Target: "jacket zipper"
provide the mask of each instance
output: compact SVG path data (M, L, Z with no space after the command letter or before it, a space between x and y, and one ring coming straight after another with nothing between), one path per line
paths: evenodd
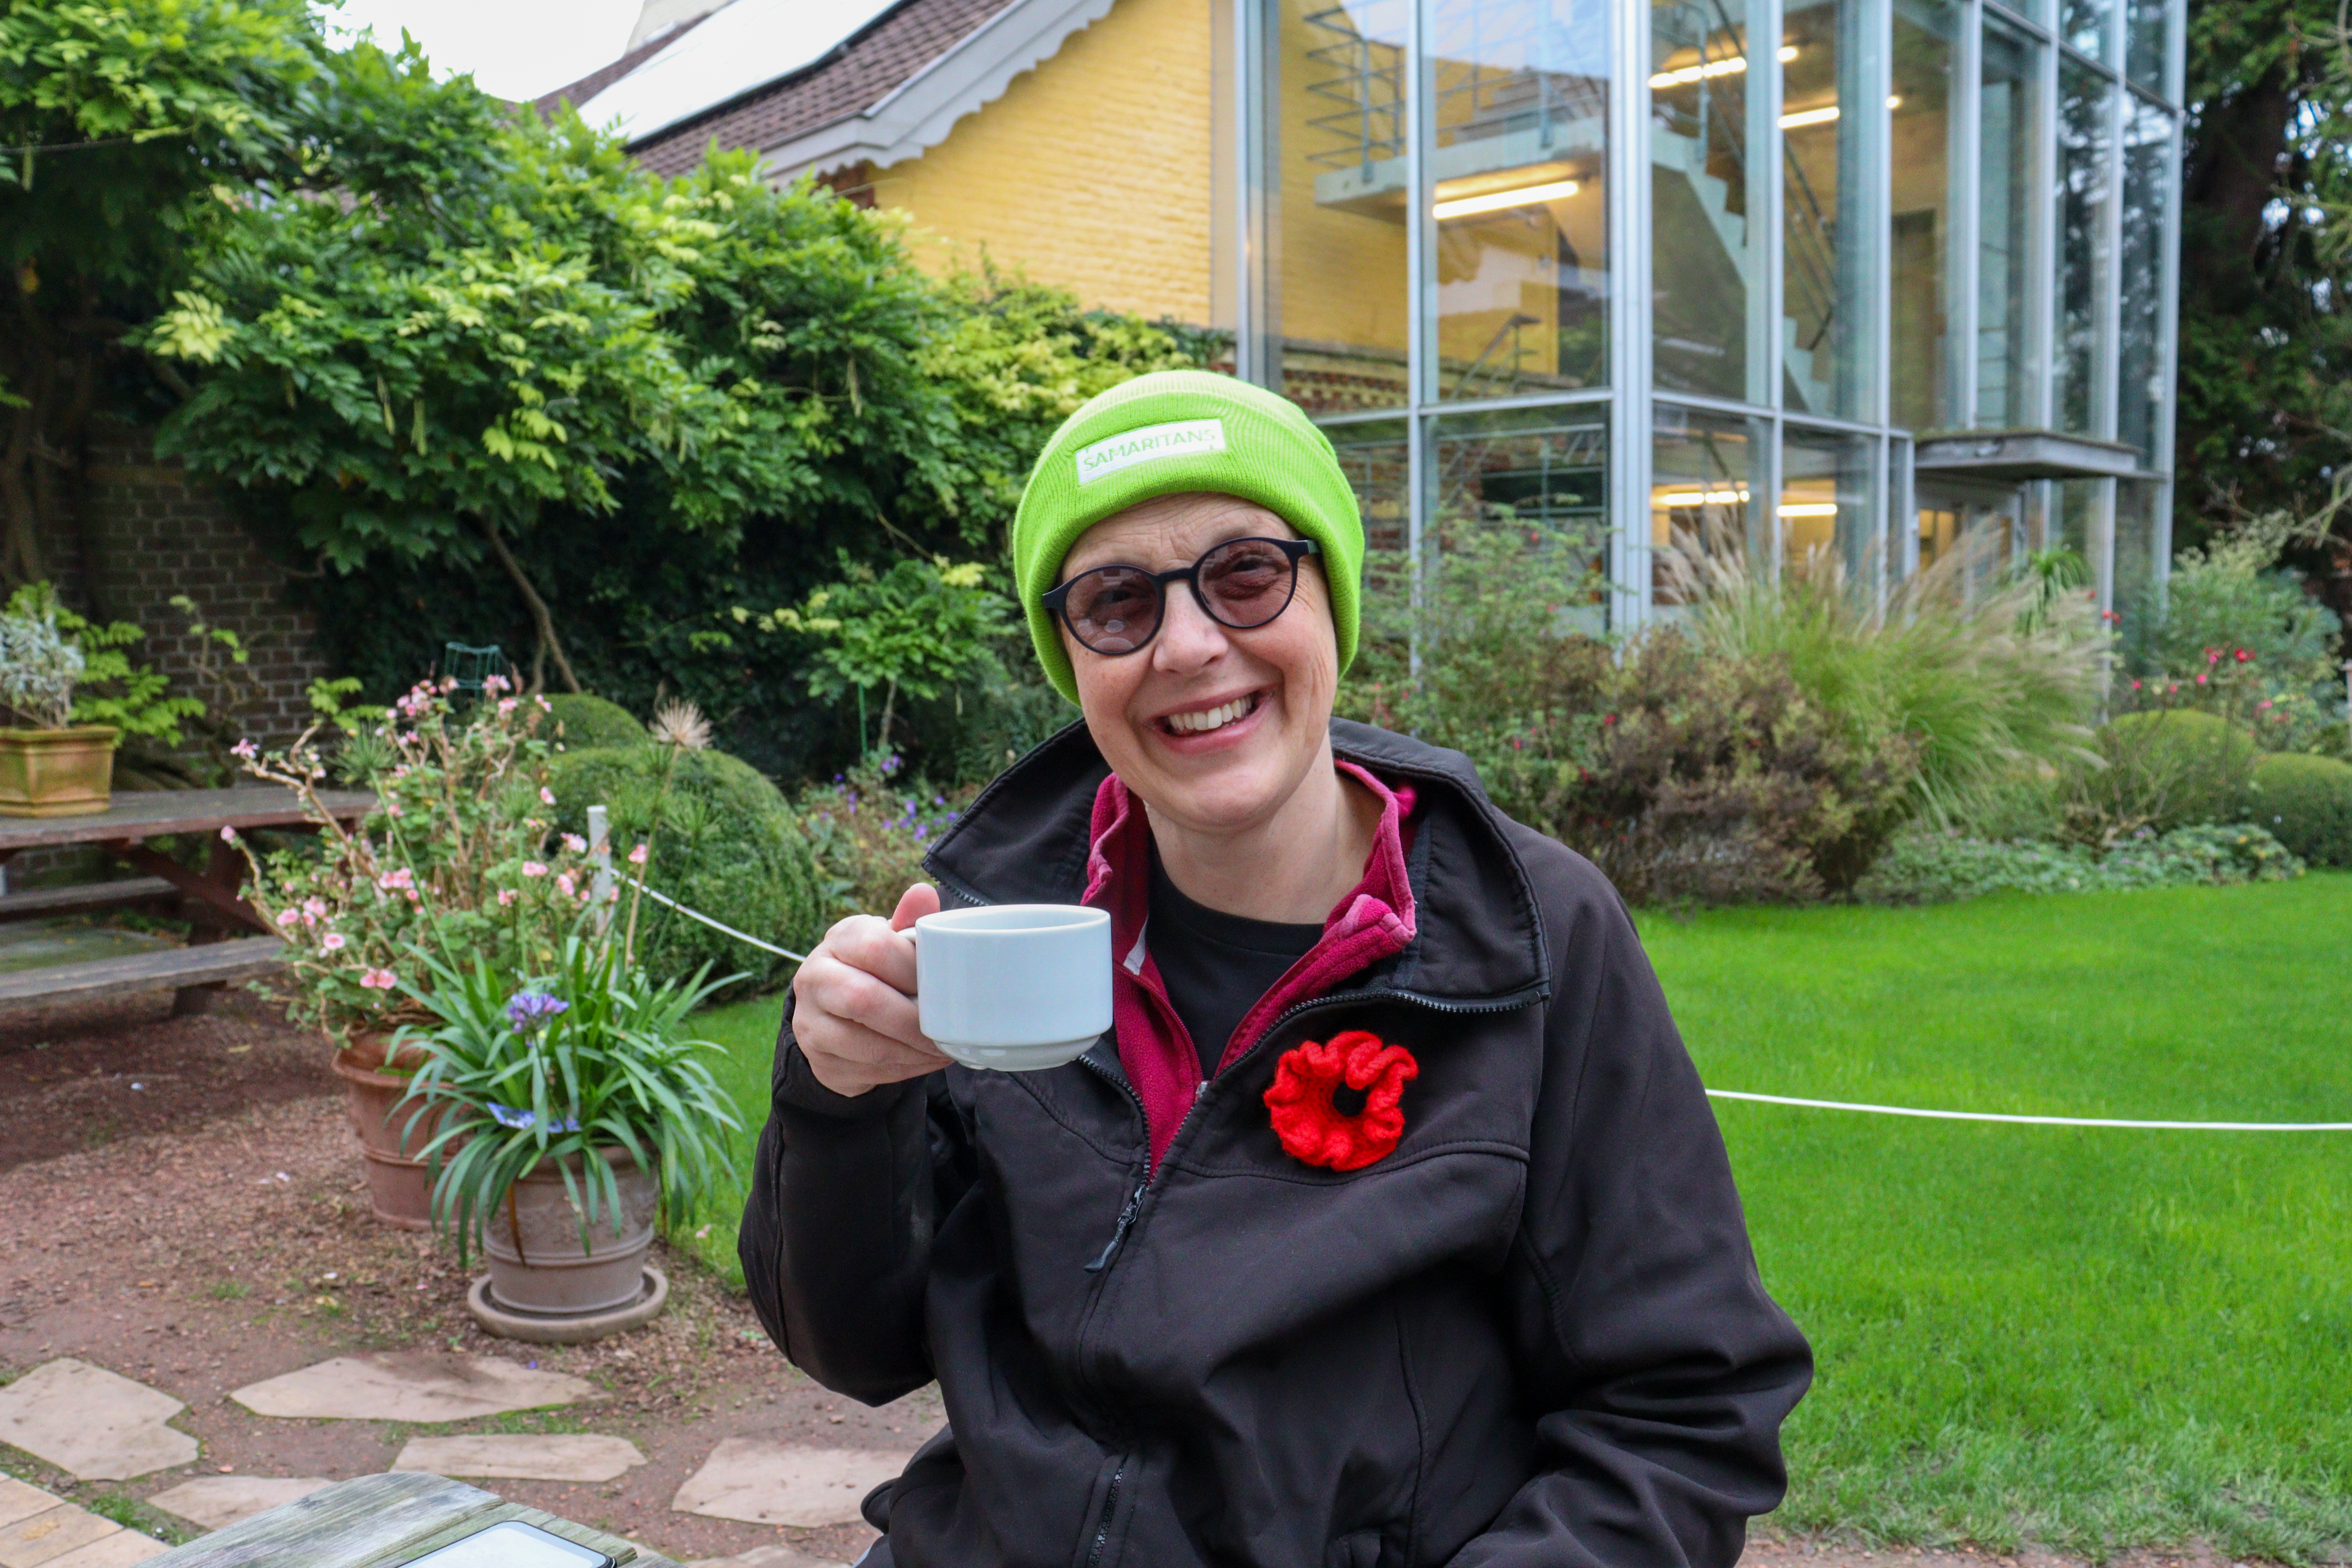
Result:
M1108 1483L1097 1529L1087 1560L1087 1568L1098 1568L1103 1560L1113 1523L1127 1460L1123 1456L1118 1463Z
M1100 1274L1109 1267L1134 1222L1144 1196L1148 1182L1139 1182L1129 1196L1118 1217L1112 1236L1100 1254L1084 1268L1088 1274Z

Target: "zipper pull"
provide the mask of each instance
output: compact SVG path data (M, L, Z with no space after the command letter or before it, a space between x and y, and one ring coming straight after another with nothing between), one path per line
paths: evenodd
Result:
M1084 1268L1090 1274L1102 1272L1110 1265L1136 1218L1145 1192L1147 1183L1139 1183L1118 1218L1113 1235L1100 1254Z

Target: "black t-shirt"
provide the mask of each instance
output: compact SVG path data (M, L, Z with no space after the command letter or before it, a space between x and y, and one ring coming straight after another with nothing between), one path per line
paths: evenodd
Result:
M1313 949L1324 935L1321 925L1267 922L1213 910L1184 896L1169 879L1153 855L1146 942L1175 1010L1193 1039L1202 1060L1203 1078L1213 1076L1234 1033L1248 1012L1297 962Z

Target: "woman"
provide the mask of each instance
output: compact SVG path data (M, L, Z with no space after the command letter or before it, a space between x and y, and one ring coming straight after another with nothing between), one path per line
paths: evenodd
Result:
M1227 377L1177 372L1138 378L1080 408L1040 457L1015 521L1016 583L1045 669L1085 717L997 778L935 851L892 915L840 921L796 976L740 1248L755 1303L786 1355L825 1386L877 1405L937 1378L950 1423L865 1510L884 1536L869 1565L1301 1568L1437 1564L1729 1564L1784 1488L1777 1429L1810 1380L1808 1347L1759 1285L1717 1126L1621 902L1587 861L1496 811L1461 755L1329 715L1357 638L1361 523L1328 442L1290 403ZM1008 1075L952 1067L920 1034L905 926L950 902L1090 902L1112 912L1117 1026L1076 1064Z

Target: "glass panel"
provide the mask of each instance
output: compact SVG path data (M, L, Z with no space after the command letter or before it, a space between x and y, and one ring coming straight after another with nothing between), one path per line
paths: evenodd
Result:
M1352 422L1324 428L1356 496L1364 524L1367 546L1362 578L1362 645L1378 658L1383 647L1390 658L1410 660L1412 584L1409 555L1410 435L1404 419Z
M2108 24L2113 13L2114 0L2061 0L2059 30L2066 44L2092 58L2111 65L2112 33Z
M1651 515L1654 616L1669 621L1683 614L1688 584L1668 551L1764 563L1770 560L1771 532L1766 510L1751 494L1751 480L1759 474L1770 427L1765 421L1685 409L1660 403L1654 409Z
M2085 68L2068 60L2061 65L2057 199L2059 247L2053 410L2060 429L2096 436L2104 411L2096 405L2096 375L2105 352L2104 300L2110 283L2106 207L2110 199L2109 81Z
M2058 492L2058 543L2080 556L2092 570L2095 581L2105 582L2109 564L2106 555L2108 535L2106 515L2111 480L2095 479L2063 481L2053 487Z
M2153 464L2168 401L2162 369L2164 238L2178 163L2172 155L2172 119L2168 112L2129 96L2124 143L2124 200L2121 215L2119 345L2117 439L2137 447L2144 459Z
M1874 437L1786 426L1783 431L1781 488L1778 515L1786 570L1802 574L1835 567L1849 583L1875 582L1878 571L1874 551L1875 506L1874 464Z
M2042 46L1989 19L1983 31L1979 108L1981 164L1979 177L1975 416L1977 425L1996 428L2020 427L2031 421L2028 376L2031 361L2029 297L2036 153L2042 122L2039 101Z
M1945 562L1948 581L1937 584L1965 600L1996 588L2008 574L2022 545L2022 487L2004 492L1937 484L1921 486L1914 506L1917 570L1924 574Z
M1759 322L1765 305L1761 268L1762 214L1751 205L1751 144L1769 155L1771 133L1754 125L1751 103L1760 98L1748 56L1747 0L1653 0L1651 17L1652 279L1655 384L1660 386L1760 403L1769 402L1761 353L1751 354L1751 322Z
M1605 172L1609 75L1607 8L1601 0L1433 0L1427 42L1433 99L1430 173L1436 232L1434 257L1438 392L1444 398L1486 397L1598 385L1606 378L1607 250Z
M2126 71L2131 80L2158 93L2165 92L2169 0L2128 0L2126 21Z
M2153 481L2116 481L2111 606L2116 617L2115 626L2126 647L2127 663L2130 652L2146 647L2156 628L2159 611L2157 573L2158 506L2164 488Z
M1403 125L1404 52L1410 0L1279 0L1277 41L1279 88L1275 113L1281 176L1280 256L1281 390L1312 412L1399 406L1406 400L1407 299Z
M1445 420L1437 431L1432 467L1431 531L1442 540L1452 530L1507 520L1545 524L1588 561L1596 583L1605 582L1608 552L1606 506L1607 405L1595 403L1561 408L1517 410ZM1608 594L1597 587L1584 603L1562 606L1556 630L1600 635L1607 630Z
M1893 18L1890 240L1890 416L1893 424L1916 430L1944 428L1958 423L1952 416L1948 254L1951 231L1954 120L1959 104L1953 81L1960 12L1951 0L1896 0Z
M1866 413L1865 341L1869 304L1868 184L1863 174L1867 113L1853 111L1864 100L1870 8L1860 0L1794 0L1786 10L1782 47L1784 93L1780 120L1783 145L1784 397L1790 410L1861 418Z

